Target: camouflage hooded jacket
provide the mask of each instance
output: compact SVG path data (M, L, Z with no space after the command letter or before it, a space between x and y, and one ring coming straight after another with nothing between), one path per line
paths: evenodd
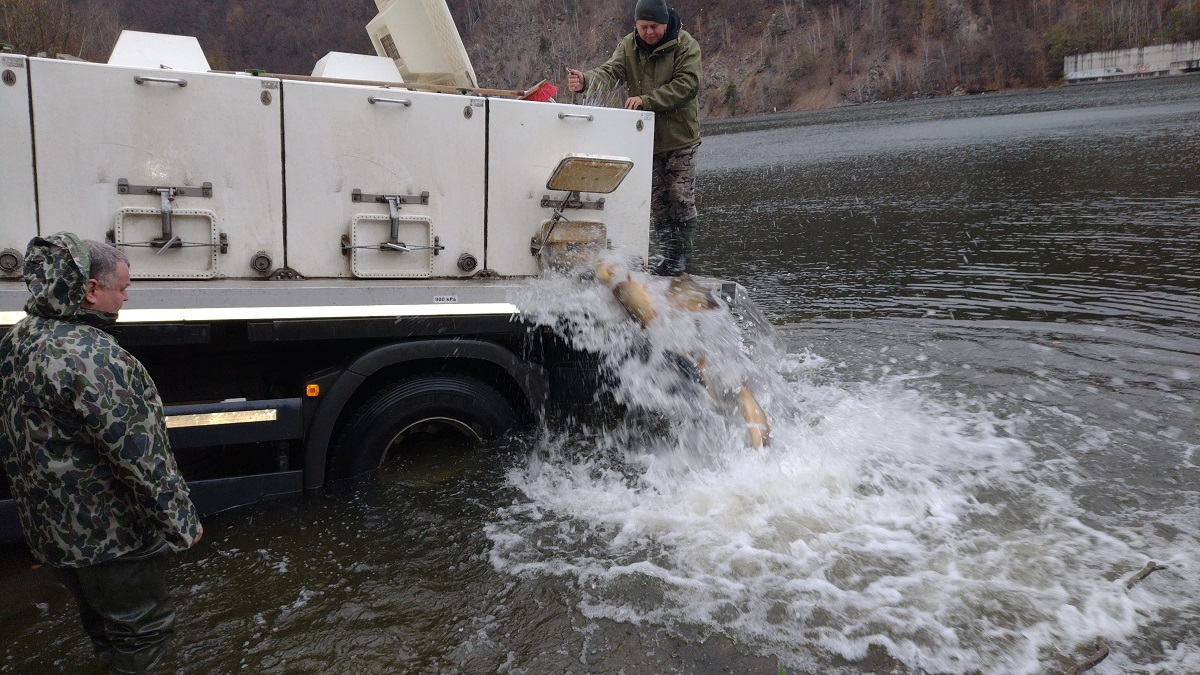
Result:
M25 307L27 315L0 340L0 459L7 475L29 545L37 559L56 567L79 567L110 560L162 538L174 550L187 549L200 532L197 515L168 443L161 403L155 385L142 365L102 329L115 321L116 315L82 308L90 264L87 248L75 235L62 233L31 241L25 257L24 277L32 295Z

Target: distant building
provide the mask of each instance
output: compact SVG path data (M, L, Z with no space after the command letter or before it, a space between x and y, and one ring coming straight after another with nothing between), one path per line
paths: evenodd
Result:
M1178 43L1071 55L1064 57L1064 70L1068 83L1082 83L1154 77L1200 71L1200 40Z

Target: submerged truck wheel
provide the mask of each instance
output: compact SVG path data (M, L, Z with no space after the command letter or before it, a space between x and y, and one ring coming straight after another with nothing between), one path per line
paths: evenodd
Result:
M389 384L364 401L345 425L332 451L329 469L330 479L337 480L354 477L378 469L389 454L400 451L405 439L417 434L457 434L477 444L498 437L516 426L518 419L514 409L504 396L488 385L471 377L449 374L430 374Z

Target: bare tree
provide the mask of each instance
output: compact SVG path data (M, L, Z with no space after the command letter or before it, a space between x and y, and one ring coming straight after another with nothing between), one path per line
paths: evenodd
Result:
M105 55L114 43L117 33L117 18L113 8L92 0L73 2L69 0L0 0L0 41L12 44L16 52L30 54L44 52L48 54L68 54L85 58L97 59Z

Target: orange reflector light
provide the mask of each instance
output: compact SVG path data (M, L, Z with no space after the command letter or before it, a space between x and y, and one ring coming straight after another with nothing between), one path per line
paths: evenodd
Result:
M307 384L305 389L305 393L307 397L315 397L319 396L320 392L320 384Z

